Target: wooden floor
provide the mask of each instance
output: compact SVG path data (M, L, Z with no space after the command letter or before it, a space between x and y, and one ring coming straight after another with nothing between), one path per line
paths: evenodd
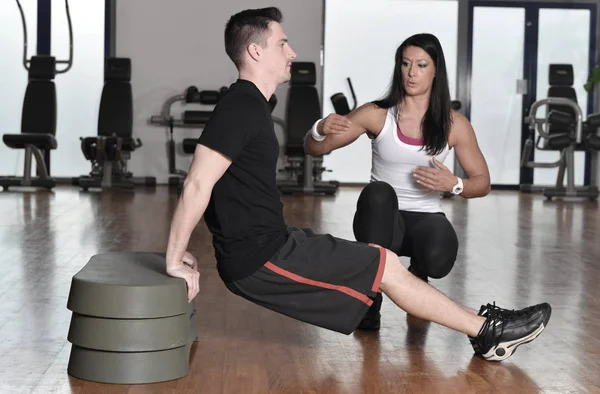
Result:
M260 308L228 293L216 274L210 238L203 224L195 232L190 248L201 260L201 292L197 299L199 342L193 347L190 375L176 381L144 386L124 386L90 383L70 377L66 371L71 347L66 339L71 317L66 305L71 278L95 253L125 250L164 251L170 219L177 198L162 186L153 191L85 193L69 187L58 187L52 192L0 192L0 393L325 393L600 393L600 217L597 202L546 202L543 197L496 191L483 199L468 201L458 198L443 201L445 211L456 228L461 243L457 264L448 277L432 283L452 298L474 308L489 301L512 308L548 300L555 308L548 329L534 342L519 349L512 358L502 363L489 363L474 356L465 336L436 325L414 321L386 299L383 308L382 330L377 334L356 333L347 336L312 327ZM283 197L288 224L309 227L353 240L351 221L360 189L341 189L336 197Z

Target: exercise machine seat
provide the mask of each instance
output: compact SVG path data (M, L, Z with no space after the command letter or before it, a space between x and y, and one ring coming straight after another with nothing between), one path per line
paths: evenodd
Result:
M334 181L323 181L321 177L323 172L327 170L322 166L323 156L308 155L304 150L304 140L307 133L316 121L322 117L320 102L316 86L316 65L311 62L292 62L290 84L288 89L285 113L285 121L278 120L277 124L282 124L286 138L285 151L288 165L278 171L288 173L287 179L278 179L277 183L279 191L283 194L298 193L321 194L332 195L336 193L339 184Z
M146 252L109 252L94 255L80 271L73 276L66 307L72 314L67 340L72 344L67 373L81 379L104 383L123 384L144 384L177 379L189 373L189 359L192 343L197 340L197 328L194 304L188 302L185 280L172 277L166 274L165 254Z
M598 131L600 128L600 113L596 113L588 116L585 124L585 128L584 133L585 137L584 141L588 150L600 150L600 135L598 135Z
M52 150L57 148L56 136L57 109L56 88L53 80L55 76L55 58L50 56L33 56L30 61L29 80L27 85L23 104L20 134L3 134L3 142L11 149L25 149L26 145L31 145L43 150Z
M574 76L573 66L570 64L549 64L549 86L547 94L548 97L566 98L572 100L577 104L577 95L575 89L573 88ZM572 121L569 125L564 122L554 122L549 124L548 131L549 135L564 134L568 135L572 132L572 128L576 118L575 111L571 107L563 105L547 105L547 112L556 111L571 117ZM550 149L554 150L558 148L546 147Z
M549 123L549 131L550 137L545 148L551 150L561 150L569 146L567 142L567 135L572 143L574 137L576 116L575 111L571 107L559 105L548 105L549 114L560 114L561 120L555 116ZM575 89L573 88L574 78L574 73L573 66L569 64L550 64L549 69L549 80L550 86L548 90L548 97L560 97L570 99L577 103L577 97ZM581 151L598 150L600 145L600 137L595 134L600 124L600 114L591 114L583 124L582 137L582 142L575 146L575 151ZM570 122L566 121L570 118Z
M81 137L81 149L86 159L91 162L92 170L89 175L80 176L75 182L85 191L90 188L113 189L133 189L137 186L155 186L157 180L153 177L135 177L127 168L131 153L142 146L141 140L133 137L133 98L131 81L131 59L125 58L110 57L105 59L104 78L104 84L101 93L96 136Z
M97 156L96 150L98 137L104 137L107 156L111 156L109 151L117 151L132 152L139 146L133 138L133 100L131 82L131 58L107 58L105 64L104 84L100 101L97 136L82 138L82 150L86 159L91 160ZM120 142L120 148L116 145Z
M598 144L593 126L597 120L594 116L590 116L587 121L583 122L584 113L578 104L576 91L573 87L574 79L574 72L572 64L549 64L549 85L547 97L532 104L532 110L528 118L530 133L530 137L525 141L521 162L522 167L533 168L551 168L558 167L556 184L552 186L521 185L521 190L530 192L536 190L542 191L545 197L549 199L556 197L583 197L595 199L599 196L598 187L591 185L575 186L575 151L588 151ZM529 159L533 146L533 140L535 131L539 134L536 145L537 149L560 151L560 158L554 162L535 162ZM535 111L545 104L548 112L546 118L536 118ZM570 101L572 105L551 103L553 98L556 103L557 98L566 99Z
M321 118L321 108L317 90L315 86L316 82L316 73L315 64L311 62L293 62L291 69L291 77L286 106L286 132L287 140L285 152L287 156L304 156L304 138L308 130L313 126L314 122Z
M3 141L8 148L17 149L25 149L25 145L32 145L42 150L52 150L57 148L57 144L56 140L54 136L49 134L43 134L29 133L27 134L8 134L3 136Z

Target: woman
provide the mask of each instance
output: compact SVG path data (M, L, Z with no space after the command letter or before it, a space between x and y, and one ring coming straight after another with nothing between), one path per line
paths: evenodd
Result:
M446 277L453 267L458 248L458 241L455 231L443 212L440 203L440 192L451 192L466 198L482 197L490 192L489 171L469 121L461 114L452 110L443 50L437 38L430 34L416 34L404 41L396 51L394 71L389 91L383 99L362 105L347 116L332 114L317 122L310 132L311 138L305 138L305 151L309 154L319 156L348 145L365 133L372 139L372 159L371 182L360 194L354 219L353 230L357 241L376 244L394 251L397 255L411 257L410 272L424 280ZM379 329L381 298L380 293L359 328L366 329ZM463 180L455 176L443 163L452 148L468 178Z

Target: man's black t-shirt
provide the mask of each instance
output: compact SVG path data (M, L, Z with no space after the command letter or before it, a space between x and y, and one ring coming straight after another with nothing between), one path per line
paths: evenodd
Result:
M227 282L243 278L251 274L267 262L272 256L286 241L287 231L283 216L283 209L276 183L277 164L279 148L267 100L254 83L239 78L229 89L216 106L210 119L198 140L199 143L219 152L230 158L232 163L220 180L215 185L204 218L212 235L218 271L222 279Z

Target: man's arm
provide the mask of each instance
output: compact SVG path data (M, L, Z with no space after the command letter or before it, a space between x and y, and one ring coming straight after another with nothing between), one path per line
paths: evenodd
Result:
M319 122L317 129L318 134L326 138L322 141L316 141L311 135L311 130L308 131L304 139L304 149L307 154L314 156L320 156L350 144L360 137L363 133L368 132L375 134L383 127L383 123L379 118L377 111L383 111L373 104L368 103L359 107L346 116L331 114ZM385 121L385 116L382 120Z
M188 260L185 256L190 237L194 229L202 217L206 209L214 186L231 164L231 160L226 156L199 143L196 148L190 170L184 182L183 188L172 220L166 254L167 274L185 279L188 287L188 297L190 301L197 295L199 288L197 267L190 267Z

